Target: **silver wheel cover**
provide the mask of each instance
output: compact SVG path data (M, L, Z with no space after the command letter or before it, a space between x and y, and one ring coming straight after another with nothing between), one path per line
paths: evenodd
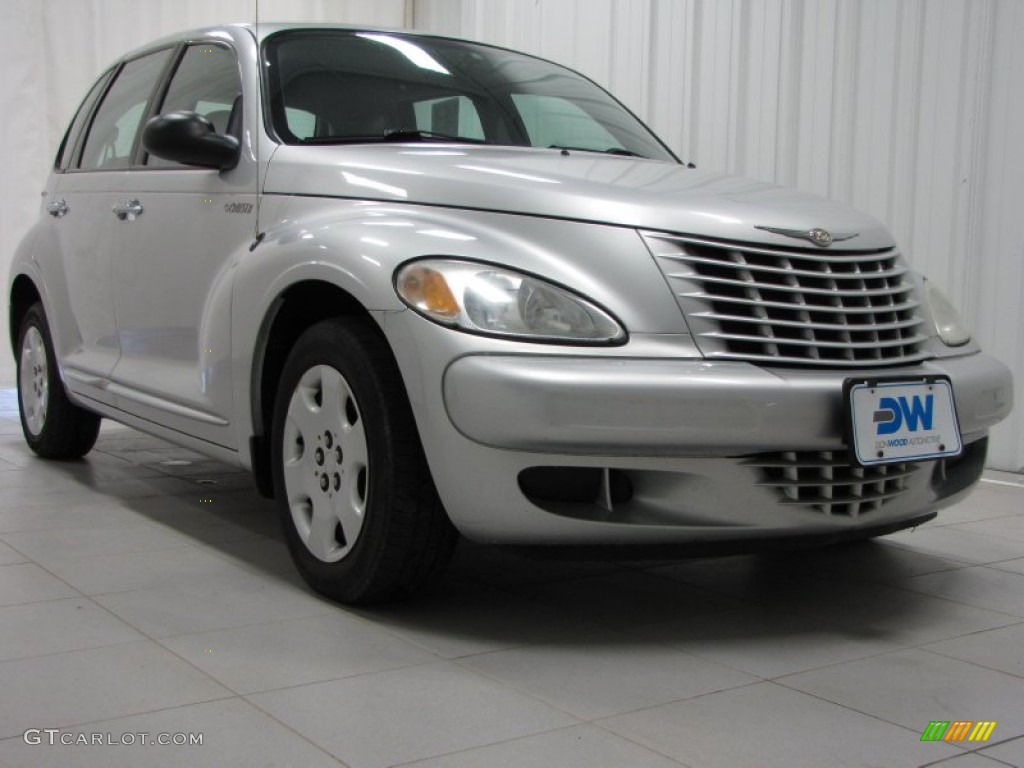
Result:
M34 436L38 436L44 429L47 413L49 395L48 388L48 369L45 345L42 335L35 325L29 327L24 337L20 354L19 398L25 423L29 432Z
M320 365L306 370L292 394L284 423L282 453L285 493L296 531L308 550L322 562L338 562L350 553L363 528L369 484L368 447L361 413L349 384L339 372L330 366Z

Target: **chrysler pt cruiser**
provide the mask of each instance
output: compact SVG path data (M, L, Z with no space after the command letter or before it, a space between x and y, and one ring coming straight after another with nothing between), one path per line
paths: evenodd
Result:
M950 302L909 264L878 221L832 201L760 182L699 170L681 160L611 95L575 71L511 50L441 37L357 28L234 25L189 32L133 51L102 74L83 100L58 150L38 219L14 255L8 293L24 437L36 455L57 460L84 456L107 417L253 471L259 491L276 499L290 552L311 587L343 602L371 602L413 593L437 580L460 534L482 542L535 546L714 549L740 542L830 541L879 535L923 522L967 492L983 471L988 430L1012 408L1012 382L1007 368L981 353Z

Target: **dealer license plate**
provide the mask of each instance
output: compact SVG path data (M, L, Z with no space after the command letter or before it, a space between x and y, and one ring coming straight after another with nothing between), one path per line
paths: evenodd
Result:
M946 377L929 377L921 380L847 380L844 385L848 417L848 440L854 459L862 466L956 456L963 450L951 382Z

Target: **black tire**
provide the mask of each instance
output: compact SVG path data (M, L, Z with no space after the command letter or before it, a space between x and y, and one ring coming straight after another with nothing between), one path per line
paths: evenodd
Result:
M338 318L317 323L301 335L285 362L275 401L272 438L272 463L275 494L288 547L299 572L314 590L346 604L371 604L412 596L431 588L443 573L453 553L458 536L437 495L425 458L401 375L381 333L368 318Z
M61 380L48 324L41 303L36 303L26 313L18 330L17 367L19 410L25 440L32 451L41 457L49 459L77 459L87 454L93 448L98 436L101 420L98 415L77 406L68 399ZM44 355L33 355L32 350L26 348L26 339L37 350L41 340ZM39 357L45 359L45 366L41 366Z

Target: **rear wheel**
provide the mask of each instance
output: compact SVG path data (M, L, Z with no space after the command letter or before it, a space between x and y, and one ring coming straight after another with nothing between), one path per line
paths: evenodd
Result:
M88 453L96 442L100 426L100 417L75 405L68 399L60 379L49 328L41 304L37 303L26 312L19 331L17 370L19 408L23 433L30 448L40 457L54 459L78 459Z
M366 604L411 595L429 588L439 578L452 554L457 536L434 489L399 371L377 329L368 320L347 318L324 321L311 327L297 341L284 366L275 404L273 431L273 467L276 496L288 545L300 573L315 590L341 602Z

